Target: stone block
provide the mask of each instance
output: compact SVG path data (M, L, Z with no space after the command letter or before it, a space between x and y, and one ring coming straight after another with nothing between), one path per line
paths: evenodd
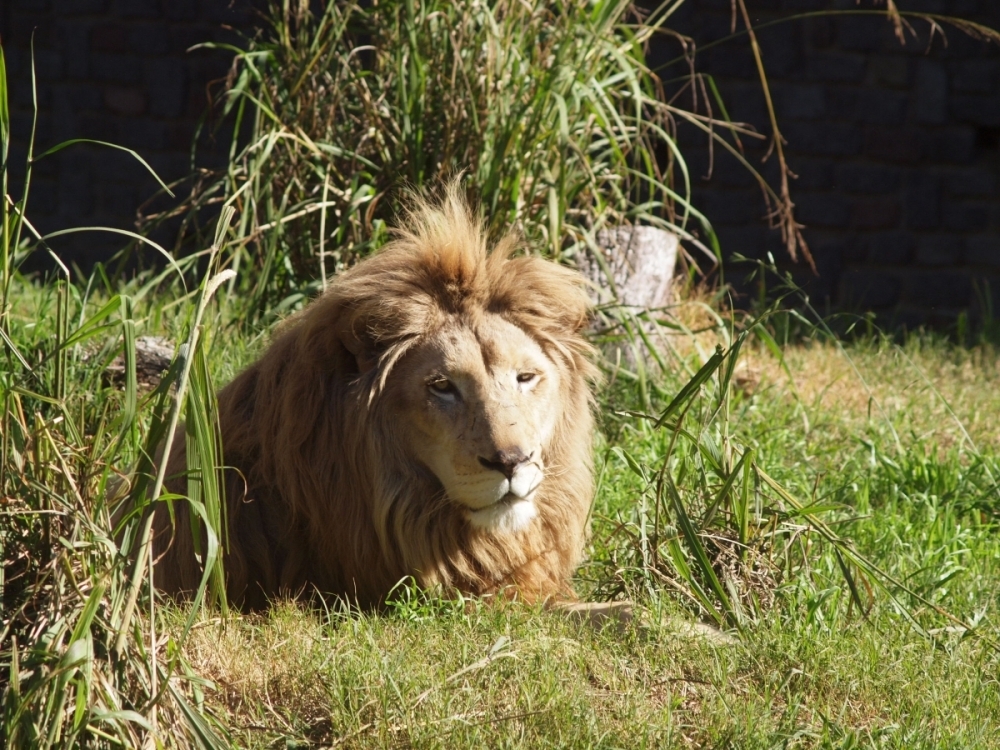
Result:
M849 309L871 310L888 308L896 305L899 300L902 286L899 277L895 274L887 272L858 269L853 269L841 274L838 298L843 306Z
M103 99L103 88L97 85L82 82L69 85L63 88L64 93L67 98L70 108L78 112L91 112L98 111L104 106Z
M183 112L187 91L187 72L184 64L180 59L164 58L157 58L147 61L145 77L150 97L150 111L154 116L172 118L180 117Z
M953 232L964 233L981 232L987 230L990 222L989 209L989 204L984 202L949 202L945 203L942 213L943 224L946 229Z
M53 144L62 141L80 137L80 129L79 122L80 116L72 106L70 98L66 93L72 86L59 87L59 94L53 101L53 107L48 117L43 118L43 122L47 124L50 130L51 140L44 140L36 142Z
M972 266L984 266L990 268L1000 268L1000 233L989 233L974 236L967 239L965 243L965 262Z
M191 172L189 154L181 152L161 152L150 154L147 160L163 181L168 182L184 177Z
M73 15L87 15L103 13L107 10L109 4L109 0L52 0L52 8L56 16L61 17ZM29 0L33 2L36 0Z
M247 21L250 10L250 3L235 3L230 0L199 0L199 18L210 24L227 24L236 26Z
M833 193L825 192L823 193L800 193L794 196L797 218L808 227L845 228L851 224L851 206L849 201L843 196Z
M198 0L171 0L164 5L164 14L167 19L171 21L192 21L198 18L198 8L199 4Z
M995 60L985 59L987 60L971 60L955 61L949 66L951 74L949 77L953 90L965 94L984 94L994 91L999 75L998 66Z
M703 64L703 71L712 73L714 75L731 77L737 79L756 80L758 75L754 58L748 46L736 50L724 48L728 45L723 45L708 50L708 59Z
M944 182L947 193L957 196L986 196L995 195L998 191L998 176L996 171L981 166L972 168L948 171L944 175Z
M860 16L843 16L837 19L838 30L837 35L838 46L844 49L865 52L874 52L880 48L884 31L885 19Z
M732 227L720 226L716 230L723 255L726 260L728 270L731 262L730 257L735 254L748 258L762 259L765 253L764 249L768 230L762 223L755 226Z
M157 19L163 17L163 12L162 5L160 0L117 0L117 5L119 12L123 18L130 18ZM163 3L168 3L173 0L163 0Z
M154 55L158 56L167 54L170 50L167 31L163 23L143 23L130 26L127 33L128 49L138 54L146 56ZM181 52L180 49L174 52Z
M700 180L708 175L708 188L719 187L748 188L757 186L757 182L748 169L727 152L716 144L714 148L714 158L710 175L708 171L709 164L708 149L697 149L698 157L688 163L693 180ZM687 156L697 151L690 148L682 152Z
M823 158L796 157L791 160L789 166L797 177L792 183L792 192L803 190L824 190L834 187L834 164L832 160Z
M126 123L122 130L120 144L136 150L141 154L151 151L166 149L167 141L168 126L164 123L146 119L136 119Z
M948 7L948 12L953 15L962 18L970 18L983 14L983 0L950 0ZM985 0L987 5L992 5L991 0Z
M858 93L854 115L858 122L885 125L900 125L904 122L908 98L905 93L883 89L861 89Z
M917 264L927 266L951 266L956 264L961 260L963 249L963 242L961 238L953 235L938 235L932 234L920 236L917 241L915 259Z
M26 80L19 80L13 82L10 86L8 97L9 105L15 112L19 109L30 111L33 107L34 95L30 82ZM51 92L50 87L46 86L45 90ZM41 99L41 90L38 91L39 99ZM44 107L40 100L40 107Z
M110 217L115 217L120 224L131 224L134 219L136 209L141 201L136 187L130 183L120 183L108 182L103 184L100 206L101 212Z
M825 94L822 87L814 85L793 85L774 86L775 104L780 123L786 119L813 120L826 116Z
M57 191L58 213L61 218L67 221L67 226L72 226L72 223L92 217L95 209L94 198L93 174L91 170L71 169L65 169L60 172Z
M85 80L91 76L90 63L90 23L86 21L59 17L55 24L55 33L58 40L58 45L64 55L65 63L64 69L66 78L72 81Z
M168 43L171 50L185 51L193 46L206 41L206 35L204 30L189 24L170 24L167 29ZM208 51L203 50L194 54L202 55L210 54Z
M92 53L91 58L91 71L94 78L101 81L121 83L137 83L141 81L142 67L140 58L133 55L102 53Z
M144 174L144 169L135 158L129 154L119 151L105 151L100 163L99 176L100 181L105 182L123 183L134 182Z
M801 123L792 122L782 125L782 131L789 143L788 148L789 152L834 156L851 156L859 153L861 146L861 135L857 127L851 124L819 121L821 122Z
M190 152L194 136L195 125L193 120L167 122L167 142L165 148L170 151L176 151L186 153ZM206 134L203 129L198 146L199 166L210 168L221 166L225 163L214 157L212 165L208 163L207 159L218 153L219 140L213 139L206 139ZM220 134L221 140L228 142L227 134Z
M817 274L805 289L814 300L822 300L828 305L837 294L837 283L842 271L843 259L847 253L847 243L841 242L814 242L811 247L817 270Z
M821 87L825 92L828 113L831 119L840 120L849 120L853 118L857 109L859 94L862 90L859 86L852 84L828 84Z
M911 60L908 56L896 54L897 55L888 55L870 56L868 63L869 75L872 81L881 87L889 87L898 89L905 88L909 86Z
M915 245L914 236L908 232L896 231L891 232L874 233L868 236L867 245L868 245L867 256L868 263L878 266L906 265L913 256Z
M92 51L100 53L125 53L129 51L129 46L127 38L127 27L117 23L101 23L90 28L90 47Z
M906 220L908 228L922 230L935 229L940 226L941 200L939 180L933 175L926 173L918 173L910 177L906 191Z
M947 46L939 38L935 40L933 48L942 58L950 60L960 60L982 58L984 53L988 54L993 51L990 48L990 43L979 39L975 39L966 34L949 30L947 37ZM949 7L948 14L955 13Z
M837 27L834 19L829 17L820 16L806 19L804 24L805 36L810 46L814 50L822 50L831 48L835 44L837 33Z
M866 130L864 138L865 142L864 152L875 160L912 164L918 162L923 154L924 146L924 136L921 131L911 128L895 128L871 127Z
M841 266L862 264L867 256L867 246L863 235L856 235L852 234L844 237L838 233L840 252L839 258Z
M120 126L119 119L113 116L85 114L79 118L79 132L77 137L101 140L119 144Z
M958 125L935 128L929 135L927 149L927 158L932 161L959 164L969 163L975 155L976 141L976 130L971 127Z
M143 88L136 86L106 86L103 93L103 102L106 108L115 114L130 117L137 117L145 112L147 103L146 95Z
M899 225L901 213L898 198L894 196L874 196L854 200L851 209L850 227L861 230L883 230L895 228Z
M37 161L33 164L32 173L32 192L34 192L34 184L36 180L45 179L54 180L58 178L59 171L59 164L56 156L53 155ZM43 143L47 145L55 142L55 139L47 138ZM36 140L36 151L37 149L37 138Z
M805 75L807 79L828 82L859 82L864 78L865 70L865 59L863 55L838 52L813 52L805 62Z
M897 191L900 185L903 171L898 168L883 165L864 163L842 163L836 165L834 175L834 186L838 191L861 194L882 194Z
M746 224L760 220L764 212L760 195L756 190L712 190L702 194L701 200L696 203L714 226Z
M965 122L993 127L1000 126L1000 96L994 95L962 95L953 97L951 110L955 118Z
M792 23L773 25L757 31L760 46L764 51L765 68L769 75L777 79L793 75L801 69L802 62L801 49L801 30L798 24Z
M59 52L54 50L40 49L36 47L34 55L34 67L36 79L40 82L62 80L64 76L65 65L64 56Z
M914 114L916 121L925 124L942 124L946 121L948 114L948 78L943 63L932 59L919 59L916 64L913 92L914 100Z
M55 215L58 209L57 192L58 180L52 178L40 179L37 171L33 171L31 187L27 210L28 216L37 227L39 217L49 217ZM19 189L15 194L20 194Z
M967 272L935 270L937 271L913 273L907 280L905 291L907 301L924 309L944 308L949 309L958 309L966 307L970 304L972 296L971 276Z

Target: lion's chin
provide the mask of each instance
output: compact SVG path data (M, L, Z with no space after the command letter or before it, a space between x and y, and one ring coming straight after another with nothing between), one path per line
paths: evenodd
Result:
M536 507L531 498L515 498L511 501L503 500L483 508L474 510L470 509L466 510L467 517L472 525L479 529L502 533L513 533L523 530L539 514Z

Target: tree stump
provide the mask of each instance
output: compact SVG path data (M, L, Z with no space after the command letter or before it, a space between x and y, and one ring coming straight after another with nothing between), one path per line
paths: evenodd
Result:
M596 241L604 263L589 255L580 261L581 272L593 283L589 293L593 303L605 308L599 312L593 328L598 335L606 335L602 347L609 359L635 366L637 353L641 352L641 342L626 336L623 320L634 326L636 314L666 306L671 299L671 283L675 269L678 250L678 238L670 232L650 226L621 226L598 231ZM655 323L642 322L643 329L651 330Z
M595 304L616 303L623 306L645 310L662 307L669 303L671 282L675 269L679 239L672 233L650 226L623 226L598 231L596 240L606 266L611 276L610 280L599 262L594 257L587 257L581 270L596 287L592 292Z

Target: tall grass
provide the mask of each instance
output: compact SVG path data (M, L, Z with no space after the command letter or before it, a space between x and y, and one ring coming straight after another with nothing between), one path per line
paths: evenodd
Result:
M197 236L198 221L215 202L230 200L240 213L236 237L225 250L225 262L235 269L246 269L251 305L258 313L294 304L385 240L385 227L399 211L404 188L425 189L461 172L496 233L516 226L537 251L565 260L593 245L595 231L605 224L648 223L675 231L714 263L717 249L710 225L690 203L690 178L673 136L673 115L657 79L645 64L644 47L671 13L667 5L643 20L626 0L538 2L462 2L391 0L371 4L325 3L315 16L306 3L271 4L260 34L235 52L223 109L233 130L229 168L217 175L202 175L184 211L186 226Z
M195 305L186 311L187 344L160 386L150 394L140 394L136 377L136 298L142 288L101 288L99 273L83 288L70 283L66 269L38 291L38 307L23 309L15 292L30 287L16 269L31 252L47 250L47 238L69 231L101 231L97 226L39 236L25 217L33 163L73 143L67 141L36 157L31 133L23 191L18 201L7 200L10 133L5 69L0 49L0 153L3 159L2 243L0 247L0 337L3 341L5 364L0 370L0 520L0 596L4 605L0 630L1 741L10 748L179 746L223 747L218 730L200 706L201 685L178 653L184 635L158 633L151 563L148 556L150 503L170 499L161 493L165 463L157 469L152 459L158 446L174 439L180 416L186 414L190 444L205 468L218 464L212 402L214 390L207 376L202 339L205 306L226 275L204 278ZM188 502L203 510L208 576L221 577L218 565L219 495L209 470L191 476L199 490ZM125 359L125 382L121 391L102 381L103 369L119 351ZM228 217L221 221L213 258L228 226ZM191 605L189 624L200 608L197 600Z

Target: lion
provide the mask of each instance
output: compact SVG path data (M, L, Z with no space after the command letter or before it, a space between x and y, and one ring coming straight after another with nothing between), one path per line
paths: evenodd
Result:
M383 249L335 278L324 293L281 325L266 352L218 393L219 421L224 456L227 528L224 540L227 597L241 609L264 609L277 597L316 592L341 598L361 607L379 607L402 578L411 577L421 588L474 596L499 596L533 602L573 601L571 577L582 556L594 487L592 466L594 350L581 334L590 313L582 276L549 260L514 255L519 239L510 234L490 248L484 228L453 184L438 205L416 198L406 223ZM202 574L183 504L177 504L173 521L164 509L156 512L154 545L157 588L175 596L196 590ZM183 443L172 452L167 470L170 491L184 495L186 458Z

